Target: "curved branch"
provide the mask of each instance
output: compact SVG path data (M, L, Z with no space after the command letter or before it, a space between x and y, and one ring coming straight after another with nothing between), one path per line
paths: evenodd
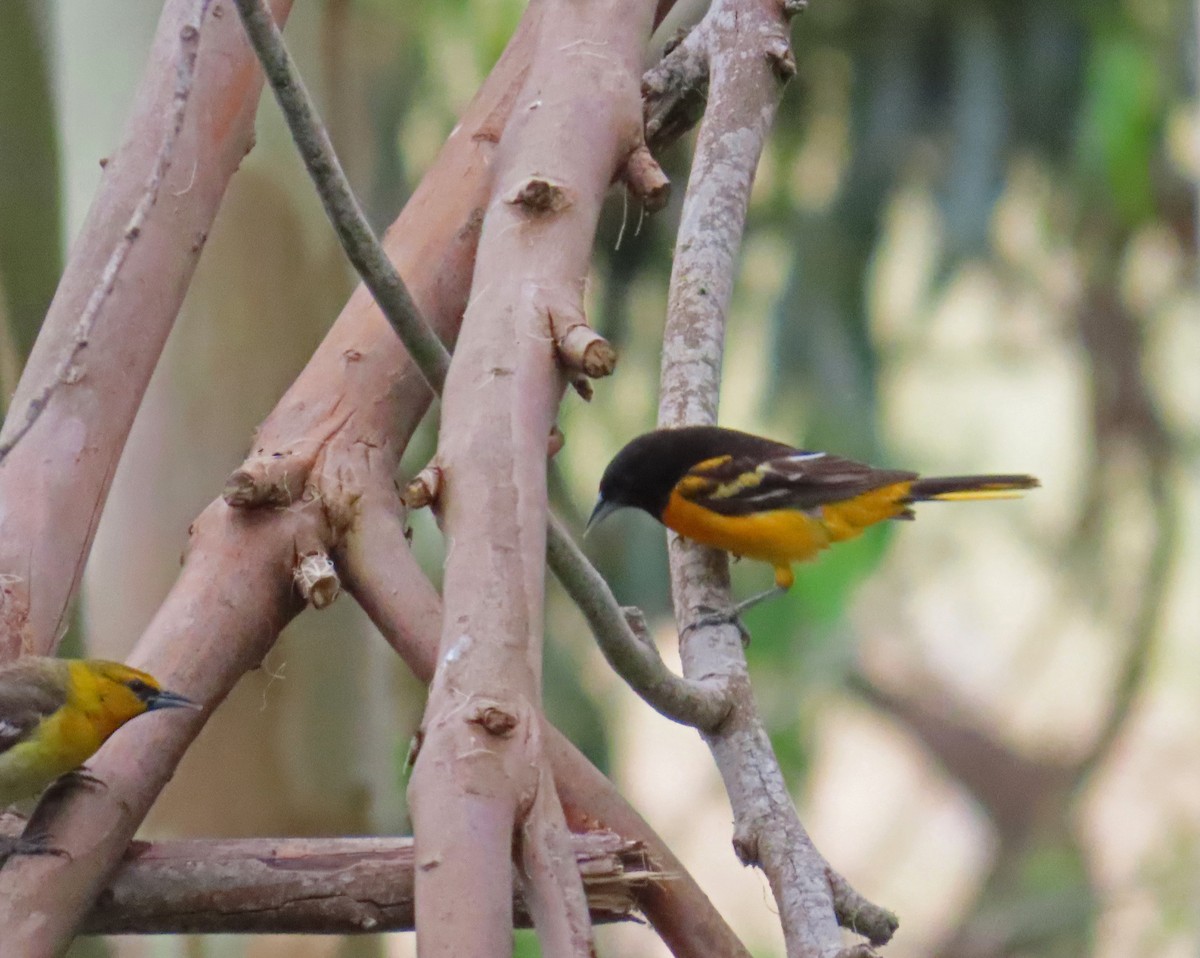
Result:
M665 664L652 644L636 635L602 575L591 565L558 519L551 516L547 545L547 556L550 567L586 619L604 657L631 688L658 712L671 720L707 731L717 728L729 712L730 705L724 683L707 679L689 679L676 675Z

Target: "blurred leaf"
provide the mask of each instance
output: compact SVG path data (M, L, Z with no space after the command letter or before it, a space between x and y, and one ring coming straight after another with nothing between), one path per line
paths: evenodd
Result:
M27 356L56 287L61 268L61 213L59 203L58 143L55 128L56 111L47 58L39 25L41 14L35 0L10 0L0 5L0 279L13 334L22 359Z
M1162 131L1163 115L1161 68L1153 51L1132 36L1114 35L1096 42L1087 67L1087 91L1082 113L1079 146L1079 162L1093 202L1110 206L1127 226L1150 219L1154 211L1153 183L1154 157Z
M946 249L951 265L963 258L981 255L988 247L992 209L1002 189L1010 131L1010 111L1005 69L1009 56L1000 33L995 9L974 3L959 6L954 21L951 47L948 168L939 191L941 213L946 229Z
M607 773L611 765L606 716L602 709L580 681L582 663L575 653L579 646L562 640L560 636L548 634L544 649L543 680L544 709L549 720L575 744L593 764ZM584 628L578 631L579 640L591 642L590 633Z
M513 958L540 958L541 954L540 944L536 932L530 929L516 929L514 933L514 939Z

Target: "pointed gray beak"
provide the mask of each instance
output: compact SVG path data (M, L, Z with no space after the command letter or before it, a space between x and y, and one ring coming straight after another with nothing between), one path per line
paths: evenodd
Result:
M622 507L617 503L607 501L601 497L597 501L585 528L584 535L586 536L591 529L606 517L617 510Z
M202 710L203 706L179 694L167 691L160 691L147 704L147 711L171 708L187 708L195 710Z

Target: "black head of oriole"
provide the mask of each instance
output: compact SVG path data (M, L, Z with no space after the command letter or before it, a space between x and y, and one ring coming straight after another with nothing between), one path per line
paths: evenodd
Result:
M774 568L777 589L788 589L794 580L791 564L812 558L833 543L854 538L871 525L887 519L913 519L912 504L930 500L951 501L1010 497L1039 484L1029 475L984 475L921 479L915 472L876 468L827 453L808 451L743 432L708 425L656 430L631 440L610 462L601 478L599 498L588 524L589 528L617 509L627 506L644 510L683 537L741 556L769 562Z
M151 675L119 663L97 660L72 660L27 656L0 667L0 810L12 803L38 795L55 779L82 766L116 730L129 720L150 711L175 707L200 708L182 695L164 690Z

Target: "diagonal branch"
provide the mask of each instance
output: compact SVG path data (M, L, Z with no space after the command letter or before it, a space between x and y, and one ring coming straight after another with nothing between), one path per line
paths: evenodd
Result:
M194 32L202 0L170 0L166 3L121 146L110 160L22 376L3 435L11 438L23 409L36 402L46 384L57 383L34 428L11 451L0 469L0 656L5 661L23 651L49 655L57 646L67 611L75 595L113 474L149 380L182 302L226 186L250 146L261 81L236 19L207 14L203 20L197 53ZM282 19L291 7L291 0L273 0L273 10ZM153 203L152 196L161 188L170 192L171 203ZM64 380L59 368L67 355L74 356Z
M796 9L772 0L717 0L704 19L672 54L683 64L706 63L710 76L707 112L701 125L676 245L664 346L659 426L716 422L727 309L755 170L781 95L782 84L795 72L785 17ZM733 626L690 628L700 609L729 607L728 562L724 555L671 536L670 545L673 593L685 676L723 676L730 684L733 711L723 724L705 735L729 794L735 820L734 847L743 862L763 868L777 902L789 958L830 958L842 952L839 912L832 885L838 885L844 901L848 885L830 882L827 866L801 825L753 698L739 630ZM890 938L896 919L873 907L872 938L881 942Z
M0 465L35 424L57 389L83 374L76 364L84 348L88 345L103 307L111 297L119 275L142 232L157 201L163 181L171 166L191 93L200 38L200 27L207 4L194 0L194 11L179 30L175 82L169 119L144 188L72 331L68 348L54 369L53 374L26 403L23 417L13 429L9 418L5 422L7 436L0 440Z
M257 452L304 476L298 488L314 490L285 509L236 509L218 498L193 525L191 546L179 579L129 658L174 687L214 708L246 670L257 667L281 628L299 609L291 574L300 554L315 545L330 552L355 513L358 489L376 483L391 484L397 460L432 396L366 289L358 289L324 342L259 432ZM52 842L71 856L12 859L0 873L0 920L6 949L22 954L54 954L64 948L149 808L201 726L201 717L192 713L135 722L108 743L89 765L107 788L72 793L48 820ZM532 34L528 16L462 120L462 136L450 139L385 239L386 249L403 271L420 278L413 295L440 334L452 339L464 305L480 219L478 211L489 189L489 156L521 82ZM5 468L10 470L32 445L24 442ZM244 85L254 73L245 69Z

